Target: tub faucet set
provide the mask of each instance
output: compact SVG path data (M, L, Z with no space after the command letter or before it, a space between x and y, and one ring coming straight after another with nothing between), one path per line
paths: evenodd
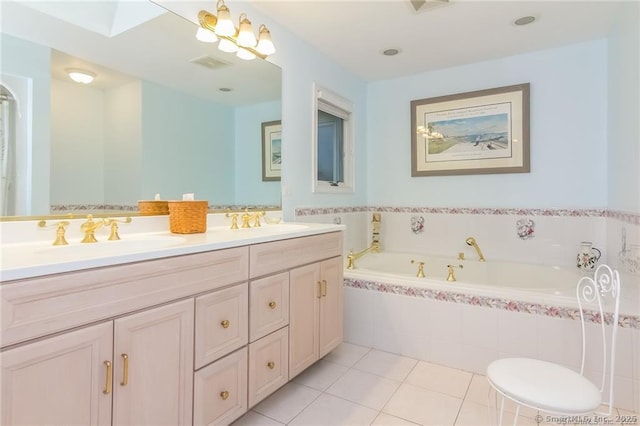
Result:
M359 259L369 252L378 253L381 251L379 239L379 229L381 221L381 213L373 213L372 220L372 242L370 246L360 252L354 253L353 249L351 249L347 258L347 269L351 270L355 268L355 260Z

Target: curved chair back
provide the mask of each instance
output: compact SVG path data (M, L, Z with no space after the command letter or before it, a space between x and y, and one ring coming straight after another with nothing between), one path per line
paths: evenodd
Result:
M601 414L610 415L613 409L614 389L614 376L616 345L616 340L618 325L620 293L620 280L619 273L603 263L596 268L593 278L587 275L579 280L576 290L582 329L582 356L580 373L584 376L585 359L587 355L586 346L587 335L586 337L585 321L587 317L592 317L594 322L599 323L599 328L602 345L602 361L600 383L594 383L600 387L603 404L608 405L608 412ZM605 394L605 387L607 376L609 376L608 388ZM609 334L606 329L610 328Z

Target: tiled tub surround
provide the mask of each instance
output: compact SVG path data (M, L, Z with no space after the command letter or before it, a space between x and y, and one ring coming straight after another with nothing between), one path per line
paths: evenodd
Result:
M366 277L345 272L345 340L443 365L484 374L489 361L506 356L530 356L561 363L572 368L580 368L580 335L577 311L562 299L524 297L521 292L502 289L483 289L466 287L464 291L455 291L445 280L431 289L409 282L412 278L393 280L387 277ZM475 251L464 243L467 236L475 236L489 263L495 261L550 265L573 268L579 243L586 240L603 249L603 261L621 269L618 255L623 249L623 233L628 246L640 242L640 215L602 210L478 209L440 209L428 208L357 207L328 209L299 209L296 213L300 221L332 223L337 216L347 225L345 249L359 250L370 244L371 212L382 212L380 241L384 252L418 253L426 257L445 256L454 260L458 252L465 252L466 263L477 261ZM639 300L627 300L620 323L615 380L617 407L640 411L640 330L638 306ZM521 219L535 221L534 237L520 239L516 222ZM622 286L638 294L639 275L623 273ZM411 217L424 216L424 231L416 235L411 229ZM594 378L598 376L598 361L587 364L587 374ZM589 334L597 331L594 317L588 325Z

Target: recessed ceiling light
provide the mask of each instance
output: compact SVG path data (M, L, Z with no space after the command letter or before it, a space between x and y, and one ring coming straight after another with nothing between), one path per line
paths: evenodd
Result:
M394 48L390 48L382 51L382 54L386 56L394 56L400 53L401 51L400 49Z
M230 92L234 89L231 88L223 87L218 89L220 90L218 91L225 92Z
M71 79L76 82L84 84L88 84L92 82L96 76L96 74L92 72L80 69L69 68L65 70Z
M514 21L514 24L520 26L528 25L528 24L532 23L537 19L533 16L526 16L519 18Z

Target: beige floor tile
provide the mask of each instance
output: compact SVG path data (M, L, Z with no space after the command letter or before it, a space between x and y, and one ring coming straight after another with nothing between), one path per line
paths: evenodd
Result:
M381 410L401 384L400 382L384 378L367 372L351 369L336 381L332 386L327 389L327 393L334 395L358 404L377 410Z
M379 414L371 425L372 426L416 426L417 424L382 412Z
M318 398L308 407L299 414L289 425L292 426L298 425L303 426L327 426L331 425L358 426L368 426L374 420L378 413L377 411L345 400L325 393Z
M460 398L464 398L472 378L473 374L468 372L421 361L415 367L408 376L404 382L431 390Z
M284 426L284 424L276 421L254 411L250 411L244 415L232 424L232 426Z
M324 357L323 360L328 361L349 367L351 367L370 351L370 348L344 342Z
M482 404L488 404L489 398L489 394L490 386L486 378L486 376L482 375L474 374L464 399L470 401Z
M314 389L309 388L305 386L290 382L253 408L253 410L257 412L282 423L288 423L297 415L317 398L322 393Z
M385 413L398 417L423 425L436 425L440 426L449 425L453 425L462 402L461 399L408 384L402 384L382 411Z
M322 391L324 391L348 371L348 367L321 359L294 378L292 382L300 384Z
M456 426L470 426L493 425L497 424L497 413L489 411L486 403L484 404L478 403L465 399L463 403L455 423ZM536 421L530 418L519 415L517 423L519 425L537 425ZM502 421L502 425L512 425L513 423L514 413L505 411ZM494 419L491 418L495 415Z
M372 349L353 366L353 368L371 373L390 379L398 381L404 380L414 367L418 361L412 358L405 357L387 352Z

